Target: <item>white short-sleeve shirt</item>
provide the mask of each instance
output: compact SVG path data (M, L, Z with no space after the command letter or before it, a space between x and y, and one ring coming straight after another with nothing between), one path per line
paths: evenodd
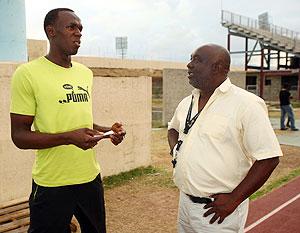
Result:
M232 85L228 77L214 92L205 106L194 124L187 134L183 133L186 118L193 94L194 98L194 102L192 110L192 118L198 111L198 101L200 93L199 89L194 90L191 95L183 99L179 104L172 119L169 123L168 129L175 129L179 134L179 138L183 143L177 153L177 162L174 171L174 181L180 190L188 194L196 196L207 196L217 193L227 193L232 191L244 179L255 160L260 160L280 156L282 156L282 151L268 117L267 108L264 102L261 98L234 85Z

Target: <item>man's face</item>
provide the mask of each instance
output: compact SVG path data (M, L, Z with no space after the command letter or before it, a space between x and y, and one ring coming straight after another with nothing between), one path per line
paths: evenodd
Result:
M204 91L211 90L213 76L212 71L212 56L213 54L208 47L200 47L191 55L191 59L187 66L188 68L188 73L189 83L194 87Z
M52 43L58 48L66 55L76 55L81 43L80 39L82 35L81 32L83 28L80 19L72 12L66 11L62 11L58 13L58 17L54 25L55 35L52 39Z

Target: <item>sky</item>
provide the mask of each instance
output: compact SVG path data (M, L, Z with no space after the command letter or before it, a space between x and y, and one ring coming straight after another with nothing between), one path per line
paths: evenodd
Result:
M132 59L163 60L187 62L192 52L198 47L207 43L215 43L227 47L227 29L221 25L221 9L252 18L257 19L258 15L265 12L269 14L271 23L300 32L300 0L287 0L283 1L275 0L205 0L91 0L25 0L26 14L26 28L27 38L34 39L46 39L43 29L43 21L46 14L50 9L61 7L71 8L79 17L83 25L83 32L81 47L78 55L87 56L118 57L115 47L115 37L128 36L128 48L126 57ZM232 50L244 50L244 40L235 37L232 41ZM242 59L238 56L231 62L237 66L242 63Z

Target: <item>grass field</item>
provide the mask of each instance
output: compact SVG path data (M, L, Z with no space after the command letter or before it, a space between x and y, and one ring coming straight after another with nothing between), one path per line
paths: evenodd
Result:
M269 117L276 118L280 118L281 113L279 108L269 108ZM294 106L294 110L295 118L300 119L300 108L295 108Z

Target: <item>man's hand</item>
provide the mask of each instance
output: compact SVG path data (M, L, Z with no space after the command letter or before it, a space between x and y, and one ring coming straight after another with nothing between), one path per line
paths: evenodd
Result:
M215 199L214 200L214 201L204 206L204 209L208 209L209 210L205 212L203 216L206 217L212 214L213 214L213 216L210 221L210 224L213 224L218 218L218 224L221 224L227 216L231 214L237 207L240 203L238 203L235 200L230 193L222 194L217 194L210 196Z
M204 213L204 217L214 214L209 223L214 223L219 218L218 224L222 223L224 219L234 211L240 203L241 203L262 186L270 176L272 172L279 163L279 156L268 158L269 159L256 160L250 169L247 175L237 187L230 193L225 193L215 194L211 196L214 200L213 202L208 204L203 207L206 209L208 209L208 211Z
M126 132L123 127L122 123L119 123L117 122L112 125L111 130L114 131L114 134L110 135L111 142L115 145L117 145L122 142L126 134Z
M96 130L85 128L83 128L72 131L68 132L69 142L69 144L72 144L84 150L90 149L97 145L98 141L102 139L104 134Z

